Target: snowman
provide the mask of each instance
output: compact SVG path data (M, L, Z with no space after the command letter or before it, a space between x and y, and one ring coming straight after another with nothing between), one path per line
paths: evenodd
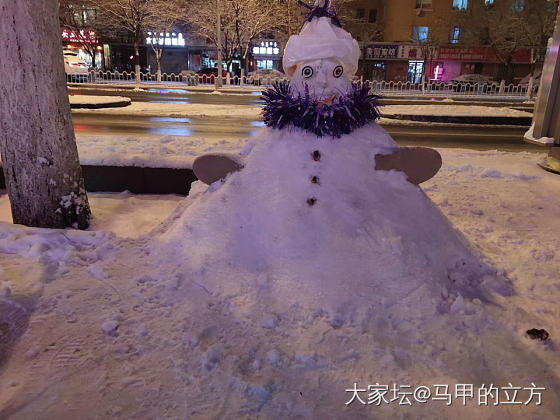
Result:
M358 43L350 34L340 27L340 22L330 10L328 0L318 0L313 8L301 3L311 10L300 34L291 36L286 46L283 59L283 66L291 82L277 84L262 95L265 101L264 120L267 126L278 129L302 128L320 137L340 138L363 126L369 125L373 130L369 136L372 147L382 146L371 169L403 171L411 183L419 184L433 177L441 166L441 157L437 151L427 148L399 148L380 127L374 125L379 115L376 108L377 97L370 94L368 86L360 86L352 82L357 70L360 51ZM228 173L239 170L244 166L243 160L232 156L211 154L196 158L192 169L200 180L209 184L225 177Z
M352 318L354 312L374 304L387 307L413 299L424 299L428 308L434 304L444 311L453 295L488 300L493 292L511 293L509 283L480 259L467 242L417 185L436 173L441 163L439 154L431 149L399 148L385 130L377 124L376 96L370 95L368 87L352 83L359 57L358 43L340 27L325 1L313 7L300 34L291 37L285 48L284 65L291 82L278 84L264 93L264 127L251 139L238 157L205 155L195 161L194 170L201 181L195 183L184 205L164 226L155 246L162 264L179 264L194 276L192 281L213 295L237 296L241 293L259 297L258 302L282 311L287 302L309 310L328 314L343 323Z

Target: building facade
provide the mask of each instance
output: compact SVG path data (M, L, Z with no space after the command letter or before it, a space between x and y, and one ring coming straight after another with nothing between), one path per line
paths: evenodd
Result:
M524 9L524 0L423 0L360 0L351 3L347 12L355 15L349 26L362 48L362 55L360 63L360 74L367 79L419 83L424 73L426 80L448 82L462 74L482 74L497 79L503 64L494 48L484 44L465 39L460 17L468 13L470 19L478 19L492 7L516 7L522 13ZM518 82L531 71L531 48L520 48L514 54L510 64L512 68L512 83ZM367 38L368 33L378 36Z
M346 27L359 42L362 50L358 75L370 80L380 80L419 83L424 76L426 80L447 82L462 74L482 74L498 79L503 64L494 48L465 38L465 30L459 18L467 13L470 19L478 20L492 8L515 7L521 14L524 10L526 0L357 0L342 4L341 17ZM150 31L143 34L143 44L140 49L141 70L155 72L157 68L153 42L163 43L164 49L161 64L163 73L179 73L183 70L196 70L217 65L217 54L215 45L209 40L196 34L190 27L178 26L172 31L156 38ZM134 67L134 51L131 38L124 33L107 39L98 38L94 31L90 36L97 49L96 67L108 70L132 71ZM254 40L249 52L247 63L248 70L273 69L282 70L283 45L268 35ZM531 68L531 49L519 47L510 61L512 83L517 82L529 73ZM62 45L74 48L79 52L83 49L75 39L76 34L64 28L61 37ZM234 57L231 70L238 75L243 61L238 57ZM92 10L86 10L83 20L93 19ZM91 61L83 51L79 54L87 61Z

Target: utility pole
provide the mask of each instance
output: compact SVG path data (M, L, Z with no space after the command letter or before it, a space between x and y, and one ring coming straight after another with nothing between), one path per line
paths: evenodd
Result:
M221 30L221 0L216 0L217 6L217 23L216 27L217 35L217 61L218 73L217 77L215 81L215 88L218 89L222 87L222 53Z
M549 47L541 78L541 82L537 99L535 106L533 124L533 133L528 132L525 136L525 141L549 147L549 154L545 161L540 166L548 170L560 173L560 56L559 52L560 46L560 3L559 5L556 18L556 23L552 41Z

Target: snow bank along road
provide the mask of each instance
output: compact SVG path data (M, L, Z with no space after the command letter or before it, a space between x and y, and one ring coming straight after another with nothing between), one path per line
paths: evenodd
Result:
M224 90L219 94L215 94L210 90L206 91L194 90L188 87L166 86L150 86L144 87L140 90L135 90L129 86L128 88L122 87L69 87L69 92L73 94L90 95L121 95L129 98L134 102L144 102L167 103L177 102L184 103L213 104L249 105L256 105L262 92L258 90L248 90L244 93L232 93ZM415 105L434 105L438 104L453 105L468 105L502 107L510 107L532 112L534 106L533 102L520 99L510 100L489 97L471 98L456 97L452 99L437 97L408 97L387 95L380 98L380 104L385 105L396 105L400 104Z
M252 105L214 104L188 103L171 103L137 102L125 108L117 109L83 110L76 110L75 113L87 113L135 116L135 115L150 116L214 117L231 118L235 117L253 119L260 117L261 113L261 107ZM440 105L384 105L379 107L382 114L438 116L491 117L531 117L532 114L525 111L521 111L507 107L499 107L460 105L438 104ZM88 101L90 97L93 104L104 101L106 97L85 96ZM72 96L72 100L77 101L81 96ZM99 102L95 98L100 98Z
M75 109L82 108L89 109L93 109L115 107L123 107L131 105L131 99L127 97L117 96L110 96L88 95L69 95L69 99L71 108Z

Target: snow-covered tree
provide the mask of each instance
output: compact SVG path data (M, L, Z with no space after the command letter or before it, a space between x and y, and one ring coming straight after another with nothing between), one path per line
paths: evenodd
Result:
M59 28L57 0L36 0L32 1L3 1L0 5L0 104L0 149L3 167L14 223L40 227L59 228L71 227L85 228L89 225L90 211L77 151L67 90Z
M243 68L247 69L247 60L251 50L252 43L256 37L270 31L274 27L277 18L273 2L269 0L231 0L229 4L234 17L237 48L242 64Z
M237 50L237 41L235 21L235 14L231 8L231 0L223 0L219 1L220 7L221 39L218 38L217 31L218 2L215 0L179 0L181 7L184 12L183 17L184 22L193 28L199 35L208 39L217 47L219 39L221 42L222 57L229 70Z
M221 43L223 59L229 69L236 55L245 63L250 52L252 41L258 36L272 29L277 19L271 0L220 0ZM186 22L191 25L198 34L209 39L214 45L218 46L217 25L217 2L213 0L193 0L184 2L186 12L185 17Z
M286 45L287 41L291 35L298 34L302 26L305 16L309 10L299 4L297 0L269 0L274 6L274 11L275 23L271 28L275 37L282 45ZM348 6L353 0L337 0L331 2L331 8L335 11L337 15L344 24L352 24L355 20L353 15L354 9ZM314 6L315 0L302 0L310 6Z
M179 17L176 13L174 7L169 7L169 4L163 5L161 1L153 1L149 6L149 16L145 24L146 31L151 42L150 45L154 53L156 64L157 81L161 83L161 64L164 51L167 45L165 43L166 36L173 30L179 20Z
M499 78L510 84L513 78L513 68L511 64L516 53L522 48L533 49L533 64L531 72L533 72L536 63L544 60L547 42L553 31L558 1L534 0L523 2L516 0L501 0L491 4L472 7L465 11L457 13L457 21L463 31L462 37L465 43L473 45L487 45L492 47L500 63Z
M133 37L135 57L135 72L136 82L140 83L140 46L142 43L142 38L143 34L146 29L146 25L151 16L151 12L154 10L153 3L159 0L96 0L98 11L98 20L103 24L106 29L113 30L119 32L124 30L130 33ZM168 7L165 3L160 3L162 7Z
M534 0L527 3L524 12L518 15L519 27L523 34L525 39L524 43L532 49L531 66L531 76L533 75L538 64L544 62L546 56L548 40L552 35L554 30L559 2L558 0L551 1L549 0Z
M273 32L274 36L284 47L290 36L298 34L301 27L306 10L297 3L297 1L287 0L271 0L271 3L275 6L274 15L276 19L276 23L271 29Z

